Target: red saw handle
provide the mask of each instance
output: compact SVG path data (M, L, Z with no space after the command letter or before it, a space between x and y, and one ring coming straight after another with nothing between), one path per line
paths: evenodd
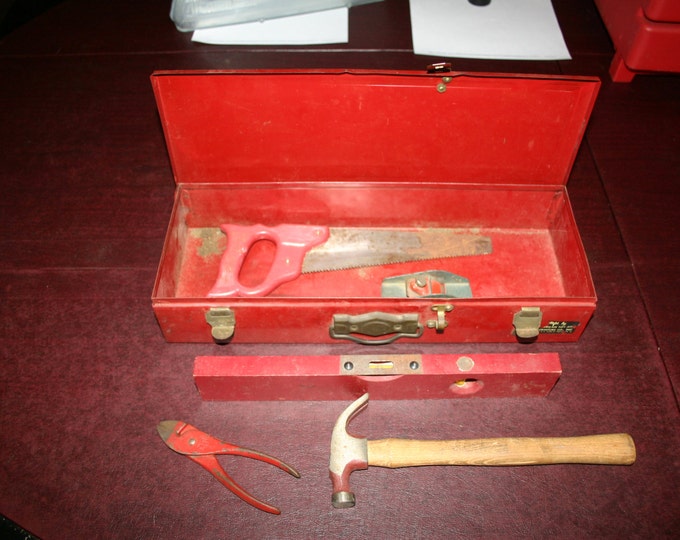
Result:
M294 280L301 274L304 257L311 248L325 242L329 236L329 228L325 226L300 225L284 224L272 227L261 225L246 226L231 224L222 224L221 229L227 236L227 247L220 262L218 278L207 296L212 297L257 296L267 295L283 283ZM268 240L276 245L275 257L267 276L261 283L251 287L243 285L238 279L250 248L259 240Z

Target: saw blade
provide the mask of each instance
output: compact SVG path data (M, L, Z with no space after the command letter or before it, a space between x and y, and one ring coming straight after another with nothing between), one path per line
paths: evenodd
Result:
M303 259L302 273L308 273L348 269L423 260L488 254L493 251L490 237L478 234L473 234L466 230L445 228L397 229L367 228L336 228L330 227L328 240L322 244L311 249Z

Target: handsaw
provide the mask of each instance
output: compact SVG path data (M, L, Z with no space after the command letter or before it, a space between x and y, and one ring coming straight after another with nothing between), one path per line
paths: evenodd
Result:
M271 227L259 224L254 225L224 224L220 227L227 237L227 246L221 258L217 280L208 294L209 297L262 296L267 295L283 283L294 280L303 273L321 272L442 258L488 254L492 249L490 237L448 228L418 228L410 229L335 227L309 225L283 224ZM245 286L239 280L241 269L251 247L260 240L267 240L275 243L276 251L270 270L263 281L253 286Z

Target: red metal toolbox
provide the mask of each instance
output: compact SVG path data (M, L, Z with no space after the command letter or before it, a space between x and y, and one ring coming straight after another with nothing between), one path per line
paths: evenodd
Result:
M151 77L177 185L174 207L152 296L153 309L168 342L297 343L330 343L345 339L370 344L394 341L444 342L577 341L596 307L596 294L565 186L600 85L594 78L446 73L327 70L323 71L262 71L156 72ZM302 242L282 242L281 224L316 230L406 231L411 234L435 232L486 238L490 244L484 253L360 267L300 274L299 260L311 247ZM296 267L290 276L264 293L256 287L282 266ZM226 293L216 284L225 271L245 288ZM225 264L229 251L243 255L237 266ZM386 293L386 285L397 279L397 294ZM354 247L340 260L355 261ZM243 240L228 227L244 228Z
M676 0L594 0L617 50L610 67L610 75L615 82L630 82L638 72L651 71L680 73L680 3Z

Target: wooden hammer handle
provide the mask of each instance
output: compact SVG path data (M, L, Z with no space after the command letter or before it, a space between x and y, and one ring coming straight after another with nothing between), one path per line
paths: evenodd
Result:
M368 465L392 468L429 465L458 465L509 466L572 463L587 464L628 465L634 463L636 456L635 444L629 434L612 434L557 438L498 438L442 441L430 440L387 439L368 441Z

